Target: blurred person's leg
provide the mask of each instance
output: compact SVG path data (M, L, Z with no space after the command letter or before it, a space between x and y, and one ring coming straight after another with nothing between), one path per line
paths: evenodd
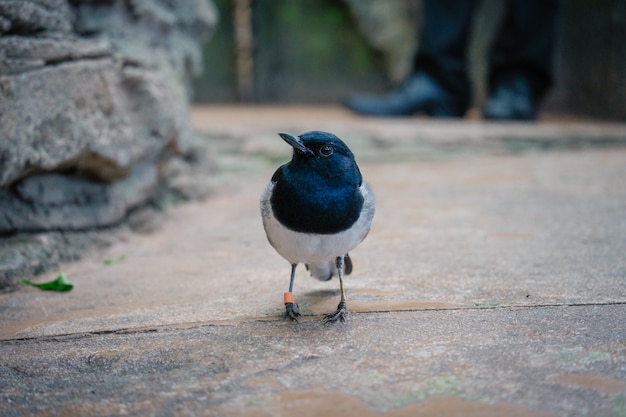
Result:
M390 116L401 116L422 113L436 117L462 117L468 109L471 99L471 88L467 72L467 59L466 54L469 37L469 31L475 4L475 0L425 0L421 34L411 76L397 88L386 96L378 97L360 95L349 98L346 102L347 107L358 113L369 115Z
M504 119L535 120L538 106L552 84L552 63L558 7L558 0L508 0L506 4L505 15L495 39L489 61L489 98L483 107L484 117L491 119Z

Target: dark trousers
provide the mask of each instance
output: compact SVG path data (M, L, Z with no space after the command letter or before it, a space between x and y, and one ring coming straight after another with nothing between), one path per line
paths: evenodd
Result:
M536 98L541 98L549 88L552 82L552 55L558 6L558 0L507 0L505 4L504 17L497 32L490 52L488 82L490 90L501 80L513 74L521 74L528 79ZM467 49L473 15L476 8L476 0L425 0L421 35L414 63L414 71L425 71L440 82L445 88L454 94L463 97L470 97L471 89L468 76Z

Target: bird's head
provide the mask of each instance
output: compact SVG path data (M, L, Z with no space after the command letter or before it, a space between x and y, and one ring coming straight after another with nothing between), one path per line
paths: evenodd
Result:
M289 144L294 149L290 167L297 169L312 170L316 172L320 175L329 179L340 177L352 177L360 183L361 179L361 175L355 161L353 154L346 144L336 136L330 133L319 131L310 131L299 136L295 136L288 133L279 133L279 136Z

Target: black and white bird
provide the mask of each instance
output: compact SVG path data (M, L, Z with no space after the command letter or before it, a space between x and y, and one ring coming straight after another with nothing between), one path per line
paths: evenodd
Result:
M352 265L348 253L359 245L369 232L375 210L375 198L369 185L362 181L362 176L351 151L343 141L331 133L319 131L313 131L297 136L286 133L279 133L280 137L294 149L291 161L279 167L274 174L261 199L261 211L263 224L268 240L278 253L291 264L291 277L288 292L284 293L285 310L282 317L297 320L300 314L292 293L296 266L303 262L313 277L326 281L336 275L339 280L341 298L336 311L325 316L324 323L346 320L346 300L342 277L351 273Z

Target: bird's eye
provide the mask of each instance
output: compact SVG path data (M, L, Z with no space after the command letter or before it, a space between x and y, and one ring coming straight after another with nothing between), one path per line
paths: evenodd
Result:
M320 153L324 156L330 156L333 152L333 148L329 145L325 145L320 148Z

